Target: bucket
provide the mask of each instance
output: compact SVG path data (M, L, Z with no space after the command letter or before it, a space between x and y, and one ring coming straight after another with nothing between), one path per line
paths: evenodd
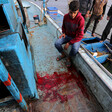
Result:
M39 15L34 15L33 17L35 24L38 24L39 22Z

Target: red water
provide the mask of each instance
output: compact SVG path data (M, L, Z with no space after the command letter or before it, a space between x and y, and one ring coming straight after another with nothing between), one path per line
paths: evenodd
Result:
M59 73L55 72L51 75L50 75L46 73L46 76L42 77L41 78L37 72L38 83L37 81L38 90L39 88L42 92L43 90L43 101L48 101L53 102L58 100L62 103L68 100L73 98L76 94L81 94L82 96L87 98L88 99L89 99L89 95L85 86L84 85L84 79L74 68L70 68L69 67L68 72L63 73ZM65 94L63 95L62 92L67 94Z

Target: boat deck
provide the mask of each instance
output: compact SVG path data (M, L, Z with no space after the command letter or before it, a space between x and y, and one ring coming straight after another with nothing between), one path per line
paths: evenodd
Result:
M37 79L38 79L37 84L37 88L39 95L40 99L36 100L38 101L33 101L29 103L30 112L103 112L102 108L97 101L95 97L94 97L86 83L86 81L82 74L81 74L76 70L74 66L73 65L70 69L65 66L65 61L67 60L56 61L56 58L59 54L55 47L54 48L54 43L56 40L56 32L55 34L51 33L53 32L52 25L50 30L47 25L44 25L40 27L39 26L34 24L33 16L37 14L40 15L40 13L37 8L37 7L25 1L23 2L30 5L31 6L27 10L29 17L30 21L30 25L29 29L30 33L29 37L32 48L36 67ZM22 111L18 106L12 105L14 106L3 107L5 108L0 108L0 112L22 112Z
M32 112L39 112L37 111L44 112L98 112L103 111L102 109L91 92L86 84L86 81L82 75L77 72L74 66L68 69L65 65L65 61L67 60L63 60L58 62L57 63L56 58L59 54L55 47L54 48L54 43L56 40L56 39L55 35L51 34L52 30L52 26L51 29L48 29L47 25L43 25L45 26L37 27L30 29L30 32L34 32L32 37L30 37L30 41L33 48L34 53L34 57L36 66L37 77L38 79L37 86L40 97L40 99L32 103L30 103L31 109L32 107ZM31 4L30 11L28 8L28 12L30 15L29 17L31 21L34 14L34 13L37 14L37 10L35 13L35 10L33 6ZM30 27L34 27L35 25L32 21Z

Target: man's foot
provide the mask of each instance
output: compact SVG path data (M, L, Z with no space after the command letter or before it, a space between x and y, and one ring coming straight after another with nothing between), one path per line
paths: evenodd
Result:
M92 36L95 37L97 36L93 33Z
M59 61L65 58L67 56L65 55L61 55L57 57L56 60Z
M72 61L68 60L66 61L66 65L68 68L71 67L71 62Z
M102 41L101 39L100 43L104 42Z
M83 36L83 38L88 38L85 36Z

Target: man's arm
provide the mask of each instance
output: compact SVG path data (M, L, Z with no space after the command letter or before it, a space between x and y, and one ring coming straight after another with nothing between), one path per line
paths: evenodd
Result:
M106 3L103 8L103 11L102 16L104 16L107 4L108 3Z
M75 38L74 38L68 43L70 44L74 44L74 43L79 41L83 38L84 32L84 23L85 23L83 18L79 21L79 25L78 28L75 33L76 33Z
M88 5L88 9L86 10L90 11L92 7L93 3L93 0L89 0Z
M109 10L107 15L108 17L112 16L112 4Z
M93 2L92 6L90 10L91 13L95 4L95 0L93 0Z
M86 19L89 15L92 7L93 1L94 0L89 0L88 2L88 6L87 11L85 17Z
M65 15L63 19L62 29L62 33L65 34L66 29L65 28Z

